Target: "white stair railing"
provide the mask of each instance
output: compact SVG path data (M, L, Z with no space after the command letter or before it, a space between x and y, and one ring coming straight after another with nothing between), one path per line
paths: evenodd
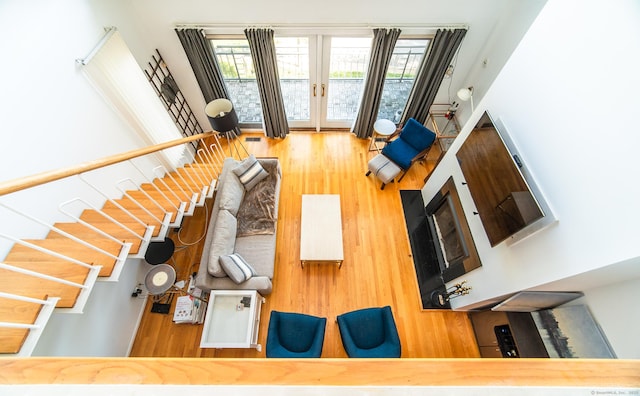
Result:
M84 284L68 281L68 280L52 276L38 272L18 267L0 261L0 268L25 275L62 284L73 287L78 288L80 291L73 307L67 308L57 308L59 312L70 313L75 313L82 314L91 291L97 279L101 266L90 266L89 271Z
M172 187L171 187L164 181L164 177L169 177L188 201L185 201L189 204L185 213L186 215L191 216L194 212L197 200L197 193L191 195L191 197L176 183L174 178L168 173L164 167L160 165L153 169L154 174L158 177L158 181L166 188L170 191L182 202L182 198L179 198ZM162 176L158 175L158 170L162 170Z
M160 224L160 229L157 236L151 239L158 240L164 240L167 233L172 214L171 212L167 212L157 201L146 192L138 187L132 179L123 179L116 184L119 191L157 222ZM164 212L163 219L160 219L151 212L141 203L135 198L128 193L132 189L127 190L123 185L128 182L133 186L133 189L140 192L151 201L152 201L155 206Z
M56 297L48 297L47 300L38 299L4 292L0 292L0 298L37 304L41 305L37 318L32 324L26 323L4 322L0 322L0 328L13 328L28 329L29 331L27 336L18 352L14 354L3 354L3 356L26 357L31 356L36 345L56 305L60 298Z
M171 227L177 227L181 224L184 214L186 206L186 202L184 202L174 195L176 199L181 203L177 207L170 198L150 179L144 173L134 162L130 160L129 163L135 168L148 184L166 200L175 210L176 216L173 222L168 225ZM173 213L168 212L170 218L173 217Z
M90 208L105 219L105 223L113 223L133 238L141 241L139 250L136 257L143 257L153 233L154 227L147 225L137 210L128 210L84 178L84 173L96 170L127 161L147 179L143 172L133 163L132 159L158 154L152 149L146 152L138 150L122 154L130 159L121 160L114 156L79 165L73 169L64 169L36 176L33 186L49 183L74 175L78 176L80 180L130 217L131 223L124 217L116 218L79 197L63 202L58 207L59 211L98 235L90 238L85 241L80 234L74 235L62 229L44 222L1 203L0 206L39 224L69 240L116 261L112 274L107 280L116 280L132 248L132 244L111 235L90 222L89 218L83 219L69 208L72 204L81 203L84 209ZM57 274L55 276L33 270L33 267L23 268L19 261L7 260L0 261L0 267L8 277L10 272L22 275L18 279L25 280L24 276L43 280L34 283L45 285L52 281L78 290L77 294L71 289L65 291L59 296L49 295L45 300L19 295L6 290L0 290L0 297L11 300L27 302L40 305L39 314L33 323L24 323L12 322L10 318L0 321L0 328L16 328L28 330L28 336L17 354L4 356L29 356L60 298L70 301L72 295L77 297L71 308L57 308L59 312L82 313L93 287L99 276L102 266L90 264L68 256L64 250L55 251L47 248L54 246L50 240L45 244L32 243L0 233L0 237L53 257L52 263L59 261L68 262L84 269L84 279L78 282L66 279ZM212 197L217 177L221 170L225 156L220 146L218 136L212 135L216 142L209 147L203 144L197 152L186 150L185 155L192 158L192 163L184 166L191 167L197 173L176 171L173 175L163 167L157 167L151 172L155 175L161 168L163 174L155 181L149 181L155 190L170 203L176 211L175 221L170 225L180 225L184 214L192 215L196 205L203 204L206 197ZM3 190L2 195L28 189L29 186L21 185L16 179L17 185L10 185ZM104 242L115 243L114 249L97 246L88 241L104 237ZM157 206L158 195L155 200L131 179L124 183L131 183ZM172 212L165 209L161 208L166 217L159 222L162 224L168 223L173 216ZM140 224L146 228L143 236L131 228L137 228L132 224ZM159 218L142 205L142 210L154 219ZM84 257L91 257L86 251L78 251ZM196 158L203 162L201 166L197 164ZM178 201L173 201L169 196L174 196ZM169 187L168 182L173 183L175 187ZM129 200L137 201L128 195ZM119 245L119 254L115 253ZM42 290L44 296L48 290ZM189 211L184 210L190 205Z
M115 219L100 210L86 201L80 198L74 198L64 202L59 205L59 211L68 216L77 222L83 225L105 237L113 241L121 243L121 241L108 233L89 223L81 219L77 216L65 210L64 207L74 202L80 202L98 212L102 215L109 219L135 238L140 239L141 243L138 254L133 257L142 258L150 242L154 230L154 226L145 226L145 232L142 236L137 233Z

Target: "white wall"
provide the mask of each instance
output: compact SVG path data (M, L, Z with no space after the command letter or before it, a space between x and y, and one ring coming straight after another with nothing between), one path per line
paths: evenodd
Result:
M640 167L635 159L640 136L636 131L637 118L640 59L640 4L633 0L611 2L550 0L523 39L463 129L461 135L422 191L426 202L451 174L455 179L483 266L464 277L473 288L470 295L453 300L455 308L466 309L495 297L546 284L559 279L568 279L574 291L595 285L582 284L578 274L608 266L607 284L625 281L640 284L640 265L628 266L640 256L637 238L640 221L640 186L636 182ZM502 120L559 221L546 229L512 246L504 244L491 248L478 216L473 216L474 205L468 190L459 183L464 179L455 158L455 152L485 109L494 117ZM611 312L599 311L593 313L604 327L623 329L626 315L638 315L638 306L626 307L616 322L611 320ZM636 296L622 291L608 298L602 305L620 307L620 300L633 301ZM628 334L625 340L637 349L638 341Z
M74 356L97 357L126 357L130 352L146 302L145 298L141 295L136 298L131 296L139 281L143 279L150 266L140 259L129 260L124 267L118 282L98 282L93 289L82 314L71 314L55 311L46 326L36 347L31 356Z
M99 21L89 1L39 0L2 0L0 4L0 75L4 76L0 109L0 148L0 181L6 181L41 172L75 165L141 147L142 143L90 84L74 60L86 56L104 35L103 22ZM123 355L127 349L112 342L115 337L127 341L132 336L130 324L136 322L142 305L127 297L136 285L131 279L131 270L137 268L135 259L133 264L128 260L127 265L134 265L124 271L125 281L117 285L102 283L96 286L98 292L91 299L100 299L99 311L71 317L55 315L52 323L71 340L84 339L85 335L92 334L101 355ZM58 204L75 196L83 196L92 202L104 200L77 179L73 179L1 197L0 201L44 221L70 221L56 209ZM0 208L0 232L20 238L43 236L48 230ZM114 183L131 173L131 169L115 167L106 172L92 175L88 178L97 184ZM57 336L44 338L37 348L41 351L56 350ZM0 239L0 258L4 258L11 244L9 240ZM95 315L103 315L108 312L113 313L101 321L95 321ZM56 354L65 354L64 350L57 349Z

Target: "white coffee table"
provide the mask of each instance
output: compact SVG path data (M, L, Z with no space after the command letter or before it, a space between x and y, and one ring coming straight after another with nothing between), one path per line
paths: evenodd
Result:
M308 262L330 262L339 264L339 269L344 259L342 232L340 195L324 194L318 195L302 195L300 257L301 265L304 269L304 264Z
M265 300L256 290L211 290L200 343L200 348L255 348L261 352L261 346L258 342L258 336L261 308Z

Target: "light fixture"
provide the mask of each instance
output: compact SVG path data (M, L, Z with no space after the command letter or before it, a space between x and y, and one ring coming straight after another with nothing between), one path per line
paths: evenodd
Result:
M205 112L213 129L227 138L227 142L232 156L234 155L230 144L230 140L240 135L241 132L238 126L239 121L231 100L220 98L208 103L205 108ZM234 146L239 157L240 157L240 154L234 140ZM240 141L240 144L244 150L248 155L249 154Z
M154 266L146 275L144 282L145 287L151 295L160 295L165 293L172 288L176 279L176 273L174 268L167 264L162 264Z
M232 103L228 99L220 98L221 99L216 99L208 103L205 108L205 112L209 119L212 128L222 134L225 134L232 130L235 133L238 126L238 118Z
M463 101L467 101L470 100L471 102L471 108L472 112L474 111L473 94L473 87L467 87L469 88L464 88L460 89L457 93L458 98Z
M197 296L184 289L186 282L183 280L176 282L176 271L171 265L165 264L155 265L155 266L145 274L144 285L150 295L156 296L157 299L166 294L183 293L206 303L207 299L200 296Z

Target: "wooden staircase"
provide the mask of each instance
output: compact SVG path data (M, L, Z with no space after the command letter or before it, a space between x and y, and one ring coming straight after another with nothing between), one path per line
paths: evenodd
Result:
M125 190L122 197L107 200L101 209L87 208L72 222L59 222L50 226L50 230L43 239L15 239L12 247L0 265L0 352L1 356L30 356L41 332L53 309L81 314L95 281L117 281L121 270L128 257L143 257L149 242L164 239L169 229L180 226L183 217L192 214L196 206L204 205L205 200L213 195L218 165L208 161L185 165L138 187ZM196 138L186 138L175 142L174 146ZM207 154L206 159L215 157ZM157 146L165 148L166 144Z

